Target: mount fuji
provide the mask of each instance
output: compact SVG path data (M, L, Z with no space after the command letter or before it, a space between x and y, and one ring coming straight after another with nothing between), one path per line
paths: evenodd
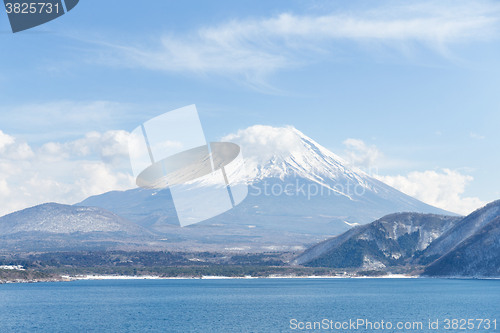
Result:
M114 191L91 197L75 205L82 206L94 206L106 209L137 224L165 237L169 247L180 249L202 249L267 250L299 250L306 246L339 234L356 225L369 223L388 214L398 212L413 212L451 215L450 213L419 201L371 177L362 171L352 167L345 161L293 127L278 128L260 125L256 125L224 137L221 141L232 142L241 146L247 172L248 195L243 202L227 212L200 223L183 228L179 224L169 189L158 190L134 189L126 191ZM195 179L190 185L206 186L206 182L197 184Z

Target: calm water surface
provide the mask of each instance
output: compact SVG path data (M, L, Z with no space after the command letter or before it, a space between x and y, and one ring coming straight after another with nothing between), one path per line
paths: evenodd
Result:
M429 318L433 322L439 319L437 332L500 332L500 280L396 279L241 279L237 280L114 280L0 285L0 332L417 332L428 331ZM454 319L491 319L490 330L477 329L478 321L474 321L475 328L471 330L445 329L445 318ZM360 319L379 324L384 320L384 329L368 329L364 326L335 329L335 323L341 324ZM423 330L387 328L387 321L393 325L422 322ZM307 322L322 322L325 318L332 326L307 330ZM493 319L497 319L497 330L493 326Z

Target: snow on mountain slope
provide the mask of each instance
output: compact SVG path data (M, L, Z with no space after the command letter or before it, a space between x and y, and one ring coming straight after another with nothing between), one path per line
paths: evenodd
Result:
M425 270L424 275L433 276L460 277L488 278L493 277L497 278L500 277L500 216L497 216L481 228L471 236L459 244L449 252L428 266Z
M220 140L236 143L241 147L248 176L247 183L253 187L272 182L269 187L275 186L277 193L281 189L284 195L292 194L283 188L288 184L277 185L276 180L288 183L294 179L315 184L302 187L296 183L294 187L287 186L288 191L295 191L294 194L304 193L309 200L311 196L326 195L342 196L352 201L367 201L360 198L366 195L400 203L402 211L419 211L433 213L450 213L425 204L371 177L362 171L349 165L346 161L322 146L292 126L278 128L264 125L256 125L226 136ZM203 181L193 180L188 183L202 186L210 186L218 183L216 178L205 177ZM371 218L363 222L372 222ZM201 163L209 164L208 160ZM392 211L383 210L388 214ZM422 205L426 206L422 211Z
M295 243L310 243L344 232L356 223L363 224L371 222L387 214L398 212L413 212L443 214L449 213L416 200L348 165L348 163L293 127L276 128L269 126L256 125L225 137L220 141L233 142L240 146L248 176L248 195L243 202L227 212L195 225L190 226L188 231L183 231L183 237L198 237L195 230L205 228L202 234L207 232L206 226L218 226L217 233L226 232L246 237L254 242L269 241L264 235L273 235L272 241L278 244L293 239ZM123 192L109 192L99 196L90 197L78 205L95 206L107 209L132 221L160 232L174 232L176 224L176 213L169 190L153 190L136 189ZM189 186L203 186L212 185L209 177L202 182L195 180L191 181ZM256 226L250 229L248 225Z
M283 180L290 177L297 177L312 181L322 186L329 187L332 179L337 182L344 179L368 188L372 188L367 175L361 171L351 168L346 161L331 152L298 130L291 126L276 128L270 126L256 125L240 131L236 134L231 134L225 137L220 141L237 143L241 147L248 176L248 183L252 184L268 178L277 178ZM202 181L198 182L200 186L215 185L216 181L211 182L208 176ZM210 161L205 157L197 163L201 168L210 165ZM189 184L197 183L196 179ZM339 191L332 188L331 191Z
M500 216L500 200L497 200L475 211L464 218L461 222L444 234L427 248L424 254L427 257L431 258L441 256L449 252L456 246L477 232L486 225L496 218Z
M311 266L350 267L360 267L364 265L364 261L381 263L383 267L387 265L401 265L411 258L417 251L421 251L428 247L433 241L460 221L461 217L429 214L411 213L396 213L385 216L380 219L369 224L351 229L343 234L315 245L308 249L293 260L293 264L305 264L309 262Z
M79 232L87 233L92 232L121 232L133 235L144 234L149 234L148 231L109 211L96 207L78 207L53 203L46 203L19 211L0 217L0 235L7 235L22 232L45 232L59 234L67 234Z
M242 148L250 181L255 182L271 177L283 179L287 177L301 177L322 184L325 179L338 179L342 177L370 186L365 182L367 175L359 171L354 171L345 160L334 154L298 130L291 126L276 128L270 126L256 125L240 131L236 134L231 134L221 139L239 144Z
M286 179L300 178L314 183L323 188L323 193L342 195L353 201L359 201L365 195L374 195L379 198L399 202L407 210L412 211L412 207L417 211L421 211L422 205L426 205L426 210L431 207L375 179L358 169L351 166L344 160L319 144L292 126L277 128L269 126L256 125L227 136L221 139L241 145L250 184L255 184L270 178L278 179L282 181ZM449 213L437 208L428 212L437 213Z

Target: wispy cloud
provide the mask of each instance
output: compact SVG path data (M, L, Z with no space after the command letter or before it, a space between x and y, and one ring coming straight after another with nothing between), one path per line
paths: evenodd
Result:
M356 139L349 138L342 143L346 146L345 152L347 156L344 158L352 165L358 167L368 168L379 165L384 157L383 153L374 145L370 146L366 145L364 141Z
M0 112L2 115L2 129L10 132L19 133L36 133L37 137L43 137L43 133L47 133L50 139L59 138L70 136L81 135L102 124L109 124L114 122L119 116L127 115L133 107L129 104L106 101L77 101L63 100L59 101L40 103L29 103L11 106L5 105L0 106Z
M486 138L484 135L476 134L478 133L471 132L470 135L471 138L475 139L482 140Z
M45 143L51 140L67 141L83 136L92 131L105 131L115 128L121 129L127 126L133 128L139 123L175 107L171 105L148 103L139 104L127 103L103 100L80 101L68 100L59 100L40 103L28 103L16 105L0 105L0 112L2 116L1 129L5 132L17 136L22 135L24 139L35 145Z
M448 48L451 44L496 38L500 11L500 3L488 1L447 1L437 3L433 2L407 3L403 5L392 3L367 10L355 10L319 15L304 15L285 13L272 17L257 19L234 20L215 26L201 28L196 31L178 34L171 32L161 36L146 38L149 42L137 42L127 41L120 43L100 41L100 45L98 61L108 64L169 72L185 72L237 76L253 84L263 84L265 76L279 69L295 67L328 57L341 42L348 41L359 43L379 43L403 53L408 52L408 45L417 43L444 55L449 54Z
M385 170L392 169L409 168L414 167L414 163L410 162L410 161L387 156L375 145L370 145L359 139L349 138L342 142L345 146L344 153L339 155L343 158L352 166L358 168L366 173L370 175L377 174L379 169L383 169Z

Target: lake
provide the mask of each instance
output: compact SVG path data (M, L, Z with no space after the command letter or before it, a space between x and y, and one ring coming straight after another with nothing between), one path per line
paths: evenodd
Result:
M86 280L66 282L0 285L0 332L380 332L420 332L424 331L445 332L467 331L472 332L500 332L500 280L416 279L381 279L282 279L166 280Z

